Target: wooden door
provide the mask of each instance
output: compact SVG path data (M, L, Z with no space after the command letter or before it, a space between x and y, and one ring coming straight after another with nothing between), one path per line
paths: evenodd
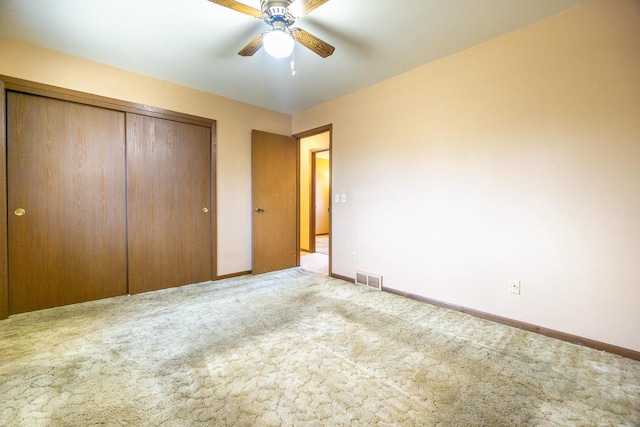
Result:
M212 209L211 154L211 128L157 118L127 113L127 172L129 283L129 290L132 294L205 281L212 279Z
M252 135L252 167L253 243L253 273L258 274L299 266L297 210L297 170L298 146L295 138L253 130Z
M31 95L9 92L7 97L8 191L9 313L12 314L126 294L125 118L123 113L105 109Z

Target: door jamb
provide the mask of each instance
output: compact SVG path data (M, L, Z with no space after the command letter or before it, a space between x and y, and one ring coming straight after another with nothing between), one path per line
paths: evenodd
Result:
M7 185L7 174L6 151L7 146L6 135L6 88L4 80L0 77L0 319L6 319L9 314L8 264L8 226Z
M310 175L309 208L309 237L309 253L316 253L315 237L316 221L316 153L315 149L310 151L311 157L310 170L311 176Z

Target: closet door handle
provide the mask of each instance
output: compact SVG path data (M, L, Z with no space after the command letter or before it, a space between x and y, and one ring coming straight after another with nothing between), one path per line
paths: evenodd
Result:
M14 214L19 217L25 215L26 212L23 208L19 208L14 211Z
M205 207L201 210L205 213L208 213L209 210L207 210L209 209Z

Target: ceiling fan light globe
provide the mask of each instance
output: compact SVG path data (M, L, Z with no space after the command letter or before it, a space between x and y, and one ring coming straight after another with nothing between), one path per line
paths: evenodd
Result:
M283 58L288 57L292 54L294 47L294 40L289 34L281 30L272 30L263 35L263 46L269 55L276 58Z

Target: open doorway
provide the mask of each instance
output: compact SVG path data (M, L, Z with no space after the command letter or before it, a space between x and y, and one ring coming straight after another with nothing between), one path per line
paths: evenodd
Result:
M300 221L300 265L303 269L325 275L330 275L330 245L331 236L330 213L331 205L330 174L331 170L330 129L325 128L298 136L300 142L299 197Z

